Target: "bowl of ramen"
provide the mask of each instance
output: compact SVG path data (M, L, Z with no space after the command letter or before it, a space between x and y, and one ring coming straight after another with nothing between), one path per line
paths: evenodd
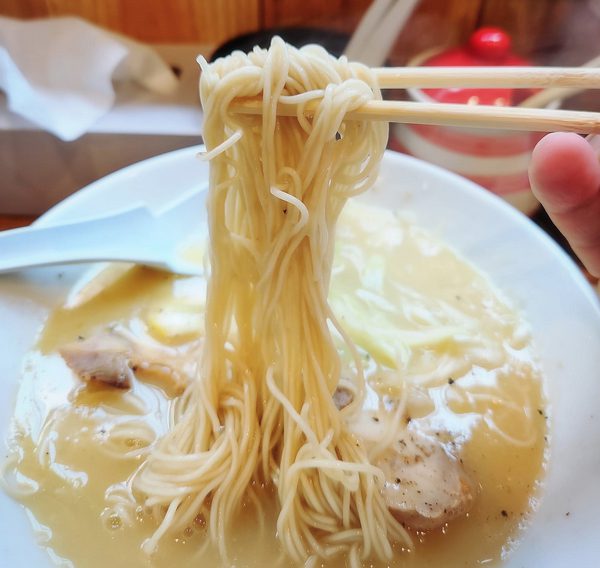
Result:
M185 278L132 266L44 268L0 280L3 396L0 402L0 432L7 443L2 462L0 551L9 566L171 566L175 563L217 566L357 566L594 565L600 551L594 535L598 508L599 380L600 311L594 294L569 258L525 217L469 181L408 156L384 152L386 134L380 124L343 121L343 113L377 94L365 67L332 59L316 47L294 50L275 40L270 50L241 54L204 66L200 89L206 114L205 147L185 149L137 164L92 184L50 211L42 221L49 224L115 211L137 200L156 210L209 180L209 192L198 192L194 241L184 253L198 262L199 276ZM233 97L266 93L262 116L244 117L223 112ZM276 102L320 101L313 120L276 116Z

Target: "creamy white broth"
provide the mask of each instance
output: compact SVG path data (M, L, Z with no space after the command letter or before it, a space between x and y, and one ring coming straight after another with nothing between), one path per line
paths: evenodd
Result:
M449 445L480 488L471 512L436 531L414 532L415 550L398 552L392 565L413 567L474 565L478 562L499 562L511 547L533 508L544 463L546 425L541 377L535 365L526 324L488 280L441 242L411 224L385 212L352 205L340 219L330 300L340 321L362 350L371 387L381 396L393 397L406 390L411 428L425 429ZM137 380L130 392L78 381L55 351L63 344L94 334L114 323L136 328L146 326L154 337L174 347L202 340L201 280L175 278L145 269L138 269L90 302L74 310L58 310L50 317L36 349L27 360L15 413L16 431L13 448L19 457L15 472L31 481L32 493L20 499L39 524L49 529L47 547L76 566L133 565L167 566L196 560L218 566L218 553L207 543L202 519L174 538L163 539L156 555L149 560L139 549L156 525L141 507L130 523L111 512L106 490L124 483L143 460L143 446L167 431L172 392L161 388L153 381ZM264 526L261 531L256 508L249 502L232 534L230 561L238 565L271 565L281 557L274 535L275 504L270 488L256 489L264 505ZM140 438L123 437L123 423L140 427ZM169 333L172 312L178 314L174 326L183 333ZM192 314L183 323L180 314ZM14 480L25 486L23 477Z

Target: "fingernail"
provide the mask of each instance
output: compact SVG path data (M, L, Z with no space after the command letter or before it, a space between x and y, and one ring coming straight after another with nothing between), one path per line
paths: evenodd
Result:
M595 134L591 134L586 137L586 139L588 142L596 151L600 153L600 135Z

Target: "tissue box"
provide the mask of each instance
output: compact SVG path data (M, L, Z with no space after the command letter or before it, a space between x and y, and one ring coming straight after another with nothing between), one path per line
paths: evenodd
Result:
M100 119L88 133L73 142L64 142L17 115L7 110L5 98L0 94L0 209L0 214L38 215L67 196L95 180L121 168L149 157L177 149L201 143L202 114L198 94L199 73L196 58L199 53L208 54L211 47L203 45L155 45L156 51L176 70L180 80L180 87L173 95L167 96L151 93L133 84L118 85L116 103L109 113Z

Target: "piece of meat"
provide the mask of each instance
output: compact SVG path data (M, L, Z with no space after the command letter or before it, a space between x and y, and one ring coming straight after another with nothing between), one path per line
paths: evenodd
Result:
M123 389L130 388L134 377L133 369L135 365L132 359L132 350L128 341L116 335L106 333L80 341L68 344L59 349L60 354L68 365L83 381L98 381Z
M338 386L332 395L334 403L338 410L341 410L347 406L352 402L353 398L353 394L351 390L343 386Z
M195 375L198 355L197 348L183 350L157 345L148 339L142 340L129 331L121 329L101 333L87 339L67 344L58 350L68 366L84 381L99 381L120 388L130 388L136 374L141 374L147 379L153 380L176 395L183 392L188 383Z
M384 489L384 495L390 510L398 520L417 530L428 530L440 527L451 520L466 513L470 509L475 497L475 487L459 462L448 454L437 440L419 432L407 430L399 439L376 460L376 465L382 469L386 478Z
M381 469L385 477L383 494L390 510L399 521L415 530L429 530L437 528L468 511L476 496L475 486L457 458L449 453L438 438L416 429L411 421L410 426L402 427L389 446L373 454L373 464ZM378 397L368 385L362 409L349 419L348 424L350 429L365 446L368 453L376 448L376 444L385 439L392 424L392 412L382 409ZM347 397L352 393L347 389L334 393L334 401L339 410L348 405L352 399Z

